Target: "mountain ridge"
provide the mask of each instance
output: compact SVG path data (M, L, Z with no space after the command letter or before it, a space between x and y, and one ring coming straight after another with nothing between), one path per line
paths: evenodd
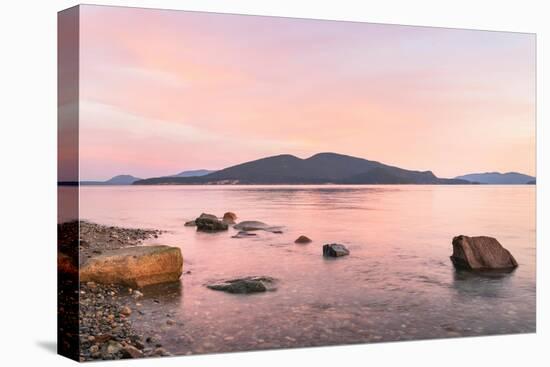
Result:
M161 184L256 184L395 184L471 184L466 180L437 178L431 171L414 171L384 164L380 162L352 156L328 152L322 152L303 159L290 154L282 154L263 158L234 165L200 177L163 177L151 178L134 182L135 185Z

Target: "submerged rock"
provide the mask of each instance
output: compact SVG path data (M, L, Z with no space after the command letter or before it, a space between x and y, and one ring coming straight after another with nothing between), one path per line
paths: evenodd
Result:
M252 233L245 231L239 231L236 235L230 236L233 238L243 238L254 237L258 235L256 233Z
M193 227L197 226L196 225L196 224L195 220L193 220L185 222L184 226Z
M222 221L225 223L230 224L235 224L236 222L237 216L235 213L231 212L228 212L224 213Z
M245 231L264 230L269 227L267 224L259 221L242 221L234 226L234 228L240 230Z
M221 221L214 215L202 213L200 217L196 218L195 221L197 227L197 231L212 232L228 230L228 224Z
M452 242L453 248L453 253L450 258L455 268L473 270L513 270L519 265L510 252L501 245L495 238L484 236L470 237L462 235L453 238Z
M234 228L243 231L255 231L262 230L274 233L282 233L281 228L281 227L274 226L270 226L267 224L260 221L243 221L232 227Z
M328 257L339 257L349 255L349 251L344 245L333 243L335 244L325 244L323 247L323 256Z
M162 245L150 246L129 247L106 251L99 255L90 259L80 268L80 282L92 282L107 284L122 284L133 288L162 283L178 281L182 273L183 260L181 250L177 247L173 247Z
M295 241L295 243L299 244L303 244L312 242L312 240L306 236L304 235L300 235Z
M238 278L214 283L206 284L206 287L213 290L224 291L230 293L242 294L255 293L275 290L274 284L276 281L275 279L267 276L250 276L248 277Z

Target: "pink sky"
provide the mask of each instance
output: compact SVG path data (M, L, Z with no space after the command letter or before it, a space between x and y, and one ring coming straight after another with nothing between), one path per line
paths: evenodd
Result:
M452 177L466 173L491 171L535 173L535 36L531 34L479 31L281 18L91 6L81 6L80 95L80 164L81 180L106 179L118 174L148 177L167 175L190 169L217 169L267 156L286 153L305 158L316 153L329 151L361 157L409 169L431 170L440 177Z

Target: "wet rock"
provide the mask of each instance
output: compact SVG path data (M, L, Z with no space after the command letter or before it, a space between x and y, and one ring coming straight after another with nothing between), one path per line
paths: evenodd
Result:
M312 240L306 236L304 235L300 235L295 241L295 243L299 244L303 244L312 242Z
M195 219L196 226L198 231L208 232L212 232L223 231L228 229L228 224L221 221L214 215L202 213L201 216Z
M323 256L328 257L339 257L349 255L349 250L343 245L334 243L332 244L325 244L323 247Z
M255 231L262 230L274 233L282 233L281 228L276 226L271 226L265 223L258 221L243 221L233 226L233 228L234 228L241 231Z
M196 225L196 224L195 220L193 220L185 222L184 226L191 227L195 227Z
M102 254L89 260L80 270L80 281L85 282L92 281L96 283L111 284L119 284L131 287L143 287L148 285L178 281L182 273L183 261L180 248L161 245L149 246L129 247L106 251Z
M231 212L228 212L224 213L222 220L224 223L231 224L235 224L236 222L237 216L235 213Z
M276 279L266 276L250 276L248 277L238 278L224 281L206 284L209 289L227 292L229 293L244 294L272 291L276 289L274 286Z
M233 238L243 238L254 237L258 235L256 233L252 233L245 231L239 231L236 235L230 236Z
M123 359L124 358L139 358L143 357L143 352L137 348L131 345L126 345L121 350Z
M234 228L240 230L245 231L264 230L269 227L267 224L259 221L242 221L234 226Z
M126 306L122 307L122 308L120 312L121 314L127 316L131 315L132 311L129 306Z
M161 347L157 348L156 348L153 353L154 356L170 356L171 354L167 352L167 350Z
M484 236L470 237L462 235L453 238L452 242L453 248L453 253L450 258L456 269L479 270L512 270L516 268L518 264L510 252L501 245L495 238Z

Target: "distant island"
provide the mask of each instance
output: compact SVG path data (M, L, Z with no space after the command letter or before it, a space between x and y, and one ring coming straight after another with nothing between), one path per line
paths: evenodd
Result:
M134 183L136 181L143 180L140 178L125 174L123 175L119 175L115 176L108 180L104 181L81 181L80 184L83 185L130 185Z
M439 178L430 171L409 170L361 158L335 153L318 153L306 159L302 159L289 154L277 155L243 163L219 170L197 169L183 171L172 175L143 179L128 174L118 175L106 181L80 181L80 185L229 185L240 184L244 185L305 184L415 184L438 185L463 185L478 184L501 185L536 185L536 177L516 172L501 173L497 172L475 173L458 176L454 178ZM58 185L78 185L78 182L62 181Z
M287 154L268 157L240 164L200 176L187 177L173 176L151 178L135 181L132 185L198 185L203 184L207 185L254 184L471 184L470 180L438 178L430 171L417 171L404 169L365 159L334 153L320 153L304 159Z
M486 173L478 173L468 174L460 176L454 177L457 179L466 180L474 183L487 184L505 185L530 184L536 184L536 180L535 177L515 172L502 173L496 172L488 172Z

